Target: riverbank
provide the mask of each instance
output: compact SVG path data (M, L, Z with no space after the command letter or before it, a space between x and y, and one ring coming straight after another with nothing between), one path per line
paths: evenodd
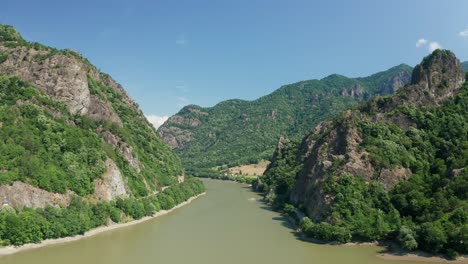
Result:
M403 251L394 243L387 241L361 242L352 242L344 243L324 241L309 237L301 230L297 221L288 214L283 212L282 214L287 220L291 226L291 228L295 230L296 237L300 240L307 242L318 244L324 244L343 247L350 246L377 246L385 249L386 250L376 255L378 258L391 261L406 261L430 263L441 263L464 264L468 264L468 256L463 255L454 260L450 260L440 255L435 255L421 251Z
M463 264L467 264L468 260L467 256L461 256L454 260L449 260L445 258L439 256L435 256L424 252L407 252L409 253L404 252L402 253L398 251L393 251L395 252L390 251L389 253L383 253L377 254L377 257L385 260L398 261L409 261L431 263L444 263Z
M39 243L34 243L22 245L17 247L11 246L0 248L0 256L5 255L9 255L28 250L47 246L57 244L65 243L75 241L109 231L119 228L125 227L138 224L144 222L148 221L169 213L173 211L190 203L201 196L207 194L204 192L200 194L192 197L187 200L188 201L183 202L168 210L161 210L156 213L152 216L143 217L143 218L125 223L118 223L107 226L103 226L87 231L85 234L71 237L67 237L55 239L49 239L42 241Z
M227 176L222 175L218 176L194 176L197 178L204 179L208 179L225 181L229 181L241 183L250 185L256 180L257 176L254 177L250 176Z

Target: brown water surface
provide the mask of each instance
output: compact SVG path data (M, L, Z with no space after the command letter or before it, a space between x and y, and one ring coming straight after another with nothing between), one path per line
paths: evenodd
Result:
M388 261L377 258L376 253L383 249L373 246L342 246L320 245L301 241L297 239L281 215L268 209L262 202L258 201L259 196L251 191L247 186L232 182L205 180L207 194L197 199L190 204L168 214L143 223L110 231L77 241L34 249L7 256L0 257L0 264L142 264L165 263L176 264L263 263L267 264L304 263L331 264L408 264L413 262Z

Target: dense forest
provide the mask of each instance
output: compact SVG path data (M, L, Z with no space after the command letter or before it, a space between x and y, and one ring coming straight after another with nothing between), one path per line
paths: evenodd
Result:
M410 250L419 249L433 253L443 253L452 258L468 252L468 196L468 81L455 94L440 105L418 106L406 103L384 114L388 120L407 120L415 125L408 129L390 121L377 121L367 118L383 115L375 112L375 107L382 107L391 101L392 97L382 97L363 104L353 112L352 117L339 116L332 121L332 127L348 129L355 126L363 140L357 148L365 153L376 173L397 168L406 168L411 171L411 177L401 181L390 188L384 186L381 172L368 179L342 170L346 160L338 159L331 163L323 179L323 183L316 185L320 190L320 195L332 198L328 210L319 217L297 219L297 210L306 212L304 205L295 203L291 198L296 190L296 183L301 174L307 172L307 154L307 136L303 142L282 139L275 153L272 163L263 176L254 185L255 189L264 193L266 200L278 210L282 210L298 220L303 231L308 235L316 239L339 242L389 240L398 242L402 248ZM438 56L445 60L445 56L453 56L446 51L437 51L430 57L424 59L423 64ZM330 131L313 137L314 141L321 145ZM409 87L397 95L401 98L411 97L410 93L415 88ZM442 85L437 89L448 89Z
M176 182L174 175L181 174L181 169L177 166L177 160L160 139L157 139L155 133L137 122L141 122L132 111L117 102L116 107L123 117L127 125L121 128L110 123L101 121L96 122L85 116L70 114L64 104L45 95L29 84L15 77L0 75L0 103L0 121L2 125L0 131L1 138L0 145L0 184L12 184L16 179L52 192L64 193L69 189L82 196L94 193L94 185L93 180L101 176L105 171L104 161L108 158L112 158L118 164L124 175L128 177L128 184L133 194L137 196L144 196L149 192L144 185L141 177L145 177L150 184L155 184L152 179L155 175L160 185L169 185ZM139 174L128 163L118 149L102 142L100 137L95 131L100 125L132 143L136 146L140 159L146 166ZM166 166L159 166L155 158L156 153L159 159L167 159ZM90 85L97 93L98 89L94 87L99 85L90 80ZM140 138L153 139L151 142ZM101 90L106 87L100 84ZM148 156L144 153L153 153Z
M0 66L11 74L21 67L31 67L38 64L56 80L62 78L69 66L81 67L87 74L87 88L90 100L95 102L93 112L87 114L73 113L52 89L40 89L32 84L40 78L39 72L27 82L9 75L0 75L0 125L0 154L0 184L10 184L17 180L22 181L52 192L64 193L70 190L81 196L94 193L93 180L100 177L105 172L104 161L109 158L114 161L125 178L130 192L135 196L144 196L166 185L175 184L177 176L182 175L182 167L179 159L161 139L153 127L121 87L113 88L103 82L112 83L110 76L102 73L85 58L76 52L69 50L60 50L37 43L26 41L12 26L0 25ZM73 78L68 89L75 90ZM136 164L130 164L129 157L134 159ZM59 62L52 62L55 57Z
M393 93L395 86L404 85L410 81L411 67L403 64L385 71L363 78L349 78L341 75L335 74L319 80L309 80L283 86L274 92L253 101L235 100L223 101L212 107L206 108L194 105L186 106L158 129L164 140L173 147L176 152L181 158L184 167L190 175L205 176L216 173L209 168L225 165L230 167L245 164L256 163L263 159L269 159L273 153L277 139L281 136L286 136L290 138L300 138L321 121L331 118L342 111L357 105L361 101L366 100L375 95Z
M92 203L75 195L69 207L63 208L48 206L42 209L20 208L5 207L0 210L0 246L14 245L17 246L29 243L37 243L46 239L52 239L83 234L88 230L111 223L116 223L127 222L133 220L140 219L146 216L151 216L161 210L168 210L196 195L200 194L204 192L204 185L200 180L193 178L188 178L183 183L175 185L165 189L161 193L141 198L118 199L111 202L102 202Z
M125 222L151 215L160 210L167 210L197 194L204 192L203 182L189 177L182 183L178 183L178 177L183 175L180 159L162 140L156 131L124 89L106 74L102 73L85 58L72 50L60 50L37 43L27 41L11 26L0 25L0 189L2 202L11 201L0 210L0 246L40 242L45 239L77 235L96 227L113 223ZM7 190L19 182L23 184L20 190L13 194ZM36 200L44 200L43 204L28 208ZM53 202L51 196L64 198L58 204ZM81 103L80 108L73 108L77 101ZM123 191L116 194L111 192L119 188ZM97 190L97 185L101 186L101 195Z

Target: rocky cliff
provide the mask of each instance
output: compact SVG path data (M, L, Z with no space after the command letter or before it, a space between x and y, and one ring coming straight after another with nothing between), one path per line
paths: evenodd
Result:
M420 249L434 253L444 253L453 257L468 250L465 242L467 219L468 153L468 83L459 61L451 51L437 49L414 68L411 83L401 88L393 95L376 97L352 110L348 110L333 119L319 123L300 143L281 138L275 151L271 164L254 186L257 190L265 192L265 199L275 207L295 216L294 206L308 215L309 219L303 219L300 225L306 234L318 239L344 242L355 241L394 240L407 249Z
M26 108L33 109L34 114L25 116L20 114L20 122L4 118L1 128L6 136L9 130L15 130L26 134L38 146L31 150L25 145L21 145L22 150L31 160L38 160L39 166L34 170L40 170L41 159L47 158L43 170L59 170L56 182L46 184L47 176L25 175L21 170L19 161L7 160L0 167L0 197L9 199L10 203L20 206L42 207L47 204L58 204L57 199L66 205L70 195L92 195L95 199L110 200L120 196L140 196L158 189L162 186L173 183L182 172L179 159L164 143L138 107L121 86L109 76L101 72L85 58L72 50L59 50L36 43L26 41L13 27L0 25L0 72L3 78L1 97L3 105L10 105L11 109L20 113ZM95 172L85 172L84 166L92 167L89 160L77 158L86 149L93 153ZM9 151L8 138L4 138L1 150L5 156ZM39 119L56 124L54 128L49 126L40 127ZM68 138L72 132L87 138ZM24 195L13 194L17 188L24 189ZM82 183L76 183L73 177L81 178ZM26 127L32 129L32 133L23 132ZM76 139L76 144L72 147L66 146ZM90 140L94 145L83 145ZM31 87L37 89L38 93L31 91ZM65 155L65 160L58 155ZM26 81L19 84L17 80ZM22 188L26 184L31 187Z
M404 86L393 96L376 97L354 110L348 110L335 119L323 122L314 128L295 149L295 162L299 163L301 168L294 177L295 181L290 190L290 199L293 203L303 205L311 219L318 221L323 220L327 215L334 198L331 194L326 192L324 186L327 179L332 176L352 175L358 177L362 177L366 183L376 180L387 191L391 190L394 185L405 179L411 177L415 170L409 162L402 160L408 158L415 159L415 156L406 156L408 147L401 142L395 142L395 138L385 139L386 134L396 134L415 133L419 126L414 117L409 114L409 109L420 108L435 108L454 98L460 91L465 80L465 76L459 61L451 52L438 50L414 68L411 84ZM280 166L279 157L284 156L285 138L281 138L275 153L272 163L264 175L268 175ZM386 163L381 158L391 158ZM384 142L377 141L384 136ZM279 175L270 175L270 177L279 177ZM400 157L390 157L393 155L400 155ZM270 184L274 181L266 181Z
M303 141L300 147L300 155L304 157L304 168L299 172L290 197L292 202L303 204L311 218L317 220L323 219L329 207L333 201L333 197L324 193L323 184L326 178L331 175L339 176L348 174L361 177L367 182L377 180L387 192L396 184L402 180L409 178L413 173L408 163L394 163L382 164L373 159L375 149L370 147L368 129L375 129L375 124L391 124L404 133L418 128L418 126L407 113L396 109L415 107L436 107L457 95L465 80L465 75L458 60L452 52L437 50L432 55L425 58L422 63L416 66L414 70L411 84L403 87L394 96L386 97L376 97L358 109L346 111L338 118L332 121L324 122L315 128ZM382 153L386 155L402 155L397 153Z

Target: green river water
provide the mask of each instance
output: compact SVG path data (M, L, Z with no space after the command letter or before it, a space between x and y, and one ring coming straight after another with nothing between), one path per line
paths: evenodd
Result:
M412 262L390 261L380 259L375 255L383 249L372 246L342 246L320 245L298 240L281 215L272 211L258 200L259 196L251 191L249 187L237 183L211 180L205 180L207 194L195 200L191 203L171 213L140 224L114 230L76 241L34 249L7 256L0 257L0 264L140 264L159 263L182 264L257 263L274 264L305 263L328 264L380 264L407 264Z

